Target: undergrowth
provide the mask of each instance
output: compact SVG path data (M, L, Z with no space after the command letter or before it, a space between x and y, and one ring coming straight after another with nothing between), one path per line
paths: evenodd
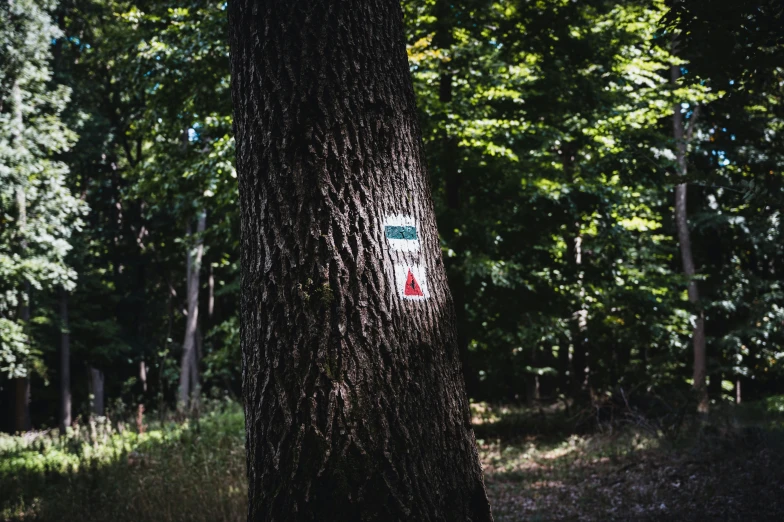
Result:
M0 520L90 521L238 521L244 519L246 512L246 492L243 413L237 404L214 405L198 420L159 422L140 433L128 429L120 430L106 422L70 430L66 437L59 437L56 431L0 437Z
M530 408L472 404L472 415L489 496L497 522L531 520L773 520L784 514L784 433L782 425L784 399L777 398L741 407L716 407L710 418L647 415L629 402L608 413L611 404L601 402L581 408L566 403ZM107 421L76 427L63 438L55 432L33 432L20 436L0 435L0 521L167 522L243 521L246 517L246 491L243 414L236 403L213 403L199 419L154 421L141 433Z

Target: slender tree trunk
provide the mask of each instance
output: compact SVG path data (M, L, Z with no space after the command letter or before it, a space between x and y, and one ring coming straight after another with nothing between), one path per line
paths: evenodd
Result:
M233 94L242 226L241 334L248 459L249 521L491 521L460 367L453 306L442 261L405 48L401 7L395 0L305 1L271 0L262 3L240 0L229 4Z
M214 277L213 268L211 264L209 268L208 283L208 307L207 314L208 320L211 320L214 312Z
M187 302L187 312L186 325L181 362L181 368L178 397L178 409L184 409L189 406L191 397L196 391L194 383L198 381L198 367L196 363L196 338L198 323L200 270L203 251L203 235L206 225L206 213L200 212L197 222L196 232L197 236L195 245L188 248L186 278ZM190 237L190 226L187 233Z
M15 414L14 431L19 432L24 432L31 429L31 421L29 408L31 397L30 374L30 369L28 366L26 377L15 378ZM29 322L30 318L29 303L29 298L31 287L28 281L23 282L23 294L19 310L19 319L25 329L28 345L31 341L29 335ZM22 189L17 189L17 201L20 211L20 226L23 231L26 226L26 214L25 194Z
M139 364L139 377L142 384L142 390L146 395L147 389L147 367L145 361L141 360Z
M31 391L29 377L15 379L15 413L14 432L24 432L30 430L31 426L29 411L29 407Z
M69 314L68 307L68 292L64 287L60 287L60 329L61 333L60 354L60 409L59 430L62 435L66 434L67 429L72 423L71 366ZM56 64L60 62L63 42L63 38L57 38L54 48L54 61ZM58 18L58 27L64 27L64 14L60 12Z
M31 390L29 377L31 369L27 368L27 376L16 379L15 388L15 416L14 429L18 432L28 431L31 427L29 408ZM22 180L21 184L17 186L15 194L18 213L18 228L20 240L21 257L26 257L27 245L27 211L25 185L26 180ZM23 118L21 89L17 79L12 86L13 112L13 139L15 148L23 146L19 143L24 124ZM27 343L30 344L29 331L29 299L31 287L29 281L24 280L23 284L18 317L28 337Z
M201 359L202 349L202 340L201 329L197 327L197 330L195 334L195 340L194 349L191 358L190 385L191 392L190 403L190 407L198 412L200 389L198 365Z
M139 364L139 377L142 384L142 392L143 390L142 400L137 406L137 415L143 415L144 409L144 402L147 390L147 369L146 364L143 359ZM137 423L137 431L142 432L144 429L143 420Z
M698 411L705 414L709 408L709 400L706 382L707 371L706 360L706 345L704 312L701 307L697 283L695 278L696 272L692 253L691 240L687 216L687 183L677 184L675 194L675 219L681 255L683 271L688 279L688 298L695 311L693 334L693 387L698 397ZM684 123L680 104L676 103L673 108L673 127L676 151L677 167L679 176L687 176L687 149L697 116L696 109L692 119L688 135L684 130ZM674 86L680 76L680 68L676 66L671 66L671 81Z
M71 426L72 404L70 380L71 382L70 363L70 340L68 310L68 292L63 288L60 289L60 312L61 334L60 361L60 425L59 427L61 434L65 434L67 427Z
M569 385L571 357L570 350L570 340L564 336L561 336L558 347L557 361L558 377L558 392L568 397L570 393Z
M14 429L15 432L25 432L31 429L31 421L29 408L31 397L30 374L30 368L28 367L26 376L14 379L15 383ZM29 332L29 315L28 297L30 293L30 284L26 280L23 285L23 300L20 306L19 318L24 327L25 333ZM27 335L27 342L30 343L29 333Z
M91 411L93 415L99 416L103 416L105 413L104 379L104 375L101 370L90 366L90 386L92 397Z
M585 279L585 272L583 266L583 250L582 246L583 238L579 216L574 223L574 235L571 239L572 248L571 253L574 261L577 291L577 300L579 308L572 313L570 330L572 339L573 350L571 354L570 377L571 393L573 398L581 397L587 389L589 376L588 360L589 356L587 338L588 312L586 302ZM565 178L574 181L575 176L575 159L578 152L574 146L564 143L561 147L561 152Z
M540 398L539 393L540 392L539 385L539 375L535 373L530 373L526 375L525 384L525 391L526 405L529 407L533 407ZM534 346L530 358L530 365L533 369L537 367L538 359L537 355L539 350L538 346Z
M190 241L192 234L192 227L190 222L186 227L186 305L184 312L186 319L186 328L183 340L183 350L180 363L181 368L178 387L178 396L177 409L182 410L187 409L190 396L191 376L192 366L191 355L193 351L193 336L191 330L191 323L190 319L192 315L190 311L190 286L192 278L192 265L193 259ZM195 332L195 325L192 330Z
M582 269L582 236L580 230L580 224L576 223L576 234L574 240L574 257L577 268L578 296L580 308L572 314L572 333L573 351L571 373L571 382L572 394L574 398L581 396L585 390L588 378L586 337L587 333L587 322L588 314L585 304L584 271Z

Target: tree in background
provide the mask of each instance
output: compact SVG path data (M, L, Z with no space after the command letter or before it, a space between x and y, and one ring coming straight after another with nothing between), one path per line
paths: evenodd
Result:
M600 401L620 386L664 394L676 405L695 383L693 336L699 314L705 316L705 388L711 401L750 399L779 389L783 337L781 192L782 138L780 10L776 2L682 1L669 6L659 0L614 1L430 0L404 3L408 48L447 276L456 304L459 351L471 398L496 401ZM183 378L202 395L240 395L239 295L239 220L230 99L226 4L220 1L62 0L50 12L61 34L50 33L51 21L27 41L21 36L43 12L25 2L3 5L2 49L4 141L2 202L3 286L3 402L32 390L31 416L35 426L58 425L58 406L70 367L74 417L108 413L113 419L141 403L150 411L176 407ZM57 183L90 207L81 230L33 208L38 186L64 164L70 169ZM60 148L40 139L24 161L27 175L13 165L14 106L24 106L24 140L59 129L74 145ZM684 276L673 204L678 185L684 187L695 276ZM52 70L52 76L28 76L20 105L14 104L13 87L21 62L31 71ZM685 177L673 125L676 111L691 139L685 150ZM55 262L57 270L29 270L12 256ZM57 84L70 89L69 104L29 102L42 93L61 100ZM22 237L19 230L44 225L51 238ZM188 259L202 248L202 269L188 272ZM66 330L59 288L68 279ZM16 371L34 369L31 381L7 379ZM690 303L688 287L699 285L700 300ZM71 364L57 351L68 340ZM186 233L198 228L201 213L206 213L204 233ZM35 246L59 236L55 248ZM20 48L36 59L19 61ZM71 266L65 279L56 272Z
M472 2L450 3L456 41L449 58L454 93L448 118L441 118L434 94L444 52L436 46L439 6L409 11L415 32L409 53L425 115L425 135L437 185L437 204L449 198L438 136L444 124L457 136L456 168L466 189L459 213L463 226L444 234L446 256L457 259L468 293L469 364L484 383L477 391L512 398L522 393L535 400L542 379L544 394L581 395L650 373L652 359L679 351L684 345L669 332L684 327L675 296L667 293L679 283L668 267L672 246L663 232L667 199L660 190L669 162L657 152L670 146L672 138L659 123L669 116L667 75L672 57L655 39L656 23L665 10L661 2L624 3L598 1L576 3ZM439 216L448 215L449 203L440 203Z
M77 272L66 263L72 232L80 226L80 217L86 208L67 186L68 167L54 158L74 144L75 135L60 118L69 98L69 89L52 83L52 41L60 35L49 14L55 3L23 1L0 4L0 46L3 50L3 58L0 62L0 213L0 326L0 369L6 401L12 402L7 390L11 385L15 406L14 430L29 429L30 376L35 371L43 373L35 324L39 314L33 296L58 288L73 289Z
M705 414L709 408L709 400L706 379L707 375L706 350L705 315L699 293L687 211L687 183L683 181L675 186L674 215L683 273L687 279L687 293L690 304L694 307L692 320L693 324L692 340L693 346L693 387L697 394L698 411ZM684 114L691 103L682 101L676 97L673 107L673 135L675 143L674 151L677 176L686 177L688 173L687 163L688 153L697 124L700 104L695 104L690 112L688 128L684 121ZM674 95L678 94L676 88L681 75L681 65L673 64L670 69ZM673 39L673 47L677 47L677 39Z
M237 273L236 187L231 159L233 154L228 87L228 53L222 2L196 1L185 6L150 2L112 2L76 0L61 6L60 19L66 35L58 72L74 90L79 111L69 115L83 137L68 156L79 176L72 179L92 208L89 232L77 237L75 254L84 273L71 305L74 352L89 363L88 379L96 405L103 403L100 383L106 383L108 393L134 401L157 401L161 406L177 392L185 360L187 395L199 378L200 367L221 374L221 386L239 378L226 354L238 352L238 347L222 341L237 330L231 293L226 295ZM187 269L190 252L201 241L211 278ZM189 305L208 310L182 340L174 332L185 328ZM220 217L213 222L207 221L204 233L186 234L187 228L196 228L203 210ZM114 365L121 358L131 358L133 365ZM188 343L194 349L180 351ZM198 300L198 289L206 289Z
M200 272L204 247L202 238L205 230L206 222L206 213L202 211L199 216L195 233L198 237L194 246L188 250L186 276L187 306L187 315L179 382L178 397L178 404L180 408L185 408L195 400L198 393L198 351L197 341L201 341L198 328ZM189 225L186 236L192 236L191 230Z
M688 159L688 189L690 205L697 207L692 212L692 235L701 288L700 310L710 320L705 328L708 348L705 367L711 398L727 393L738 403L741 399L741 381L764 388L781 374L776 365L782 340L782 309L779 301L782 275L778 260L780 249L781 168L782 62L784 58L784 5L777 1L730 2L722 0L699 1L684 0L671 3L662 25L677 37L678 56L688 61L680 66L679 93L683 87L708 86L727 94L707 105L682 97L680 110L685 116L695 115L699 106L699 120Z

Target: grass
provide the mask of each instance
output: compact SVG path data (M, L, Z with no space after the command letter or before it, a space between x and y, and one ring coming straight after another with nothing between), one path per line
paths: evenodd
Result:
M243 413L237 404L227 404L215 408L197 422L165 422L151 426L142 434L105 425L71 432L67 438L60 438L55 432L27 434L21 437L4 436L0 441L0 520L72 521L236 521L244 519L246 512L246 494Z
M784 520L784 438L781 428L784 401L772 398L768 402L715 414L710 421L689 423L676 438L667 438L646 424L596 425L591 429L559 406L534 410L471 405L488 493L496 521L595 520ZM83 427L62 438L53 432L0 437L0 521L243 521L246 513L243 413L237 404L225 403L214 406L198 421L152 423L144 433L107 424Z

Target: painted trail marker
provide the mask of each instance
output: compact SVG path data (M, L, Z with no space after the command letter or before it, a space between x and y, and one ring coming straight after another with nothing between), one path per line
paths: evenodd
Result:
M420 250L420 243L418 230L415 222L413 218L400 215L386 217L383 224L384 228L384 234L391 248L395 250L414 252Z
M414 255L397 254L392 257L398 261L394 266L394 282L396 291L399 297L404 300L425 300L430 298L427 280L426 267L408 261L412 256L416 260L421 247L419 232L416 222L412 217L400 215L392 215L385 218L383 222L383 232L390 249L413 254Z
M394 268L396 287L399 297L406 300L427 300L430 296L428 288L425 268L419 265L404 265L396 264Z

